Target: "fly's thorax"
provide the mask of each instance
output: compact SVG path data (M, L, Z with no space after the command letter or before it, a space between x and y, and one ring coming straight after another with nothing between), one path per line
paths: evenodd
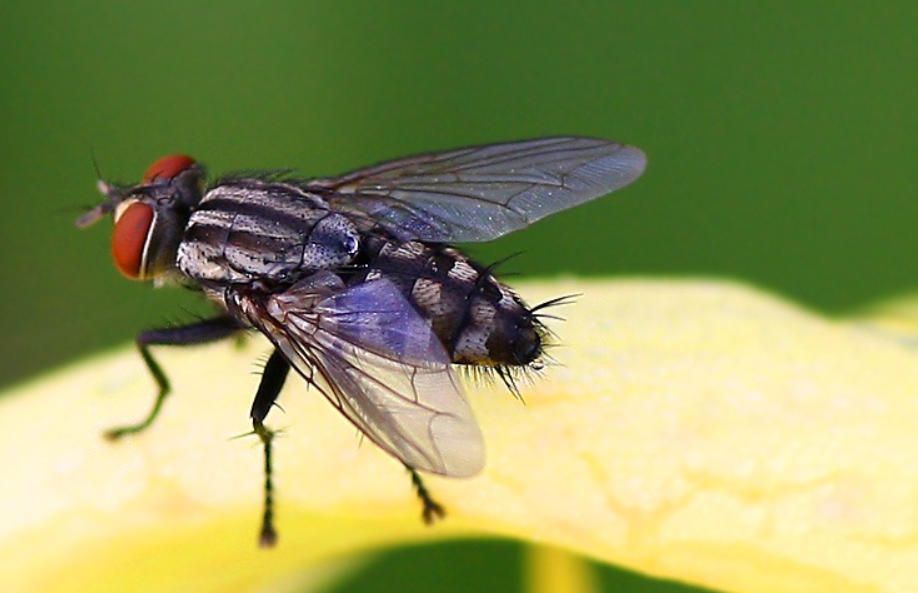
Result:
M485 366L528 365L542 354L543 334L542 327L525 303L508 287L502 283L486 268L476 263L456 249L444 245L413 241L403 243L371 237L367 246L370 257L366 273L356 278L362 282L384 277L393 282L430 321L435 332L455 363Z
M316 271L333 269L350 264L360 248L360 235L351 220L345 215L331 211L322 199L291 185L249 182L219 185L206 193L190 218L177 253L177 265L185 275L202 282L243 283L259 282L287 284Z

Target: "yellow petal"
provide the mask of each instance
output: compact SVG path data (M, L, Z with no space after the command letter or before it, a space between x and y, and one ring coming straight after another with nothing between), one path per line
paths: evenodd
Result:
M527 589L527 593L595 593L599 591L592 565L581 558L557 548L540 545L528 546L527 553Z
M427 479L433 494L450 510L447 520L431 530L420 525L418 505L402 467L369 443L360 444L353 428L319 395L292 378L268 424L287 429L275 448L280 547L267 553L254 547L260 511L261 453L254 439L230 439L249 430L246 414L257 383L251 362L269 349L259 337L240 349L231 344L182 349L159 348L156 355L173 381L174 393L157 424L144 434L113 445L99 438L103 428L139 419L152 403L152 382L132 348L87 361L13 390L0 400L4 481L0 494L0 571L6 591L84 591L245 590L290 578L310 566L335 567L362 551L403 541L490 533L554 545L650 574L733 592L902 591L918 584L918 351L854 323L830 320L737 284L695 281L575 282L525 284L522 291L531 303L569 293L584 293L577 303L558 311L569 321L553 325L563 343L551 353L561 362L524 391L527 405L519 405L501 385L468 389L488 444L489 460L484 475L470 480Z

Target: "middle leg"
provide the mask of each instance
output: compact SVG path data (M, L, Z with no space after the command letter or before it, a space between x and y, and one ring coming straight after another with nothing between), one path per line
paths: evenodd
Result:
M291 366L276 348L267 361L250 413L253 423L253 432L261 440L264 450L264 486L262 522L259 537L259 546L264 547L272 547L276 544L278 536L274 524L273 489L273 440L276 432L266 427L263 422L281 392Z

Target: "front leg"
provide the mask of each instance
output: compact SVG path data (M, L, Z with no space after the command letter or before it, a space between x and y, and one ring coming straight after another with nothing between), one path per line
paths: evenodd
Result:
M171 390L169 381L162 369L152 355L149 348L154 345L183 346L205 344L227 338L244 329L233 317L221 316L184 326L144 331L137 336L136 343L143 359L158 388L158 393L153 406L147 417L138 423L113 428L106 431L104 436L115 441L125 435L138 433L148 428L159 414L165 399Z

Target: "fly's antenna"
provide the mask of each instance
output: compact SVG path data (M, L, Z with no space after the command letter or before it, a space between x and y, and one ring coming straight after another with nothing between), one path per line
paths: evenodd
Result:
M87 228L114 210L117 205L124 199L121 189L104 181L94 150L90 149L90 154L97 180L96 182L97 188L107 199L103 202L90 209L78 218L75 222L76 226L80 229Z
M89 150L90 152L90 156L96 176L96 180L102 180L103 177L96 154L93 148L91 146Z
M94 149L90 148L90 155L97 182L97 187L101 193L111 200L115 198L121 199L122 197L121 192L114 186L105 181L96 155Z

